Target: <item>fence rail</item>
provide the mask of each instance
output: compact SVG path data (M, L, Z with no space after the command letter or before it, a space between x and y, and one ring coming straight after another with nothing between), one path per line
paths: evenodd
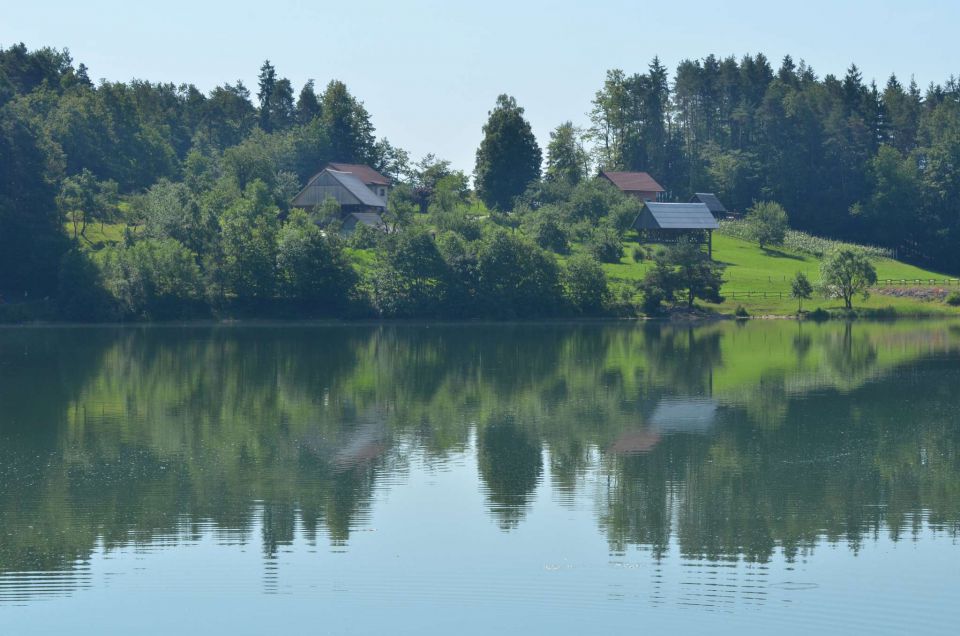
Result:
M932 279L881 279L876 282L875 286L881 286L885 287L894 286L960 286L960 278L947 278L939 279L936 278ZM741 291L724 291L724 294L731 299L742 298L772 298L780 299L791 297L791 291L757 291L749 290Z
M932 286L938 285L949 286L960 286L960 278L946 278L942 279L934 278L929 279L881 279L877 281L876 285L881 286L904 286L908 285L919 286L927 285Z
M724 294L725 295L732 299L736 299L738 296L742 298L749 298L758 297L783 299L785 296L790 298L790 292L778 291L725 291Z

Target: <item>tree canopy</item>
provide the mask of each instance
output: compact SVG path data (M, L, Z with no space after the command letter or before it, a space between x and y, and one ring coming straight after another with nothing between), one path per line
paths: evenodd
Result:
M489 114L489 119L483 127L483 139L476 153L475 182L478 194L488 207L503 210L512 208L513 200L524 192L530 183L540 178L542 154L530 125L523 116L524 111L512 96L499 95L495 108Z

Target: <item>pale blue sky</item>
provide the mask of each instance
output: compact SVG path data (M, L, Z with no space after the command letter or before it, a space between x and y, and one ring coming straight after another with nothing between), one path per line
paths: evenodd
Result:
M784 53L808 61L819 75L840 74L855 61L867 78L883 83L892 71L907 82L912 73L922 87L960 73L960 45L957 40L960 6L957 0L834 2L815 0L791 3L744 1L629 2L624 0L569 1L403 2L310 2L294 0L235 1L224 4L177 0L154 3L101 0L61 2L1 0L0 47L22 41L32 48L46 45L69 48L76 62L86 62L94 79L191 82L206 91L220 83L242 79L255 94L257 69L266 57L298 88L310 77L321 87L331 78L342 79L371 112L378 134L409 150L415 158L432 151L470 172L486 115L499 93L512 93L523 107L544 146L551 129L566 119L586 125L590 101L609 67L641 72L655 54L672 70L681 58L764 52L777 67Z

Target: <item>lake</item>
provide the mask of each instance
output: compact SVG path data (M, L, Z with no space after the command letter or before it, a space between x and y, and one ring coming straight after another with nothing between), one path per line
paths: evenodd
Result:
M473 325L284 325L0 328L0 634L203 633L508 634L664 633L951 633L960 629L960 322L816 323L754 321L694 326L632 323Z

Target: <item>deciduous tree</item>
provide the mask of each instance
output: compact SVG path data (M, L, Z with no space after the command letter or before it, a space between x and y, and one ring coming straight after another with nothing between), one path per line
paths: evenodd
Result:
M820 267L821 279L825 295L835 298L843 298L846 310L852 310L852 299L859 294L865 301L869 296L869 287L877 282L877 277L875 269L868 257L858 250L843 248L828 255L822 262Z

